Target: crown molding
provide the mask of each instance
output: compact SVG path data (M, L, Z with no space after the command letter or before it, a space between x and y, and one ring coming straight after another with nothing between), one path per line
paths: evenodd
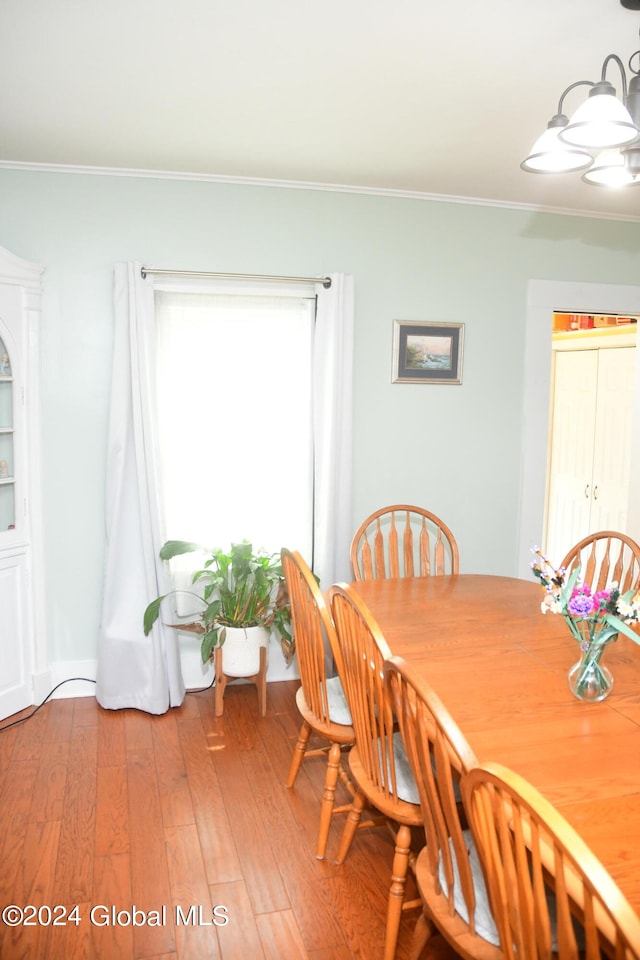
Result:
M169 180L208 182L221 184L345 193L434 202L517 210L535 213L550 213L558 215L629 222L640 222L640 215L615 214L472 197L428 193L424 192L329 183L243 177L180 171L169 171L128 168L58 164L0 160L0 169L7 169L47 173Z

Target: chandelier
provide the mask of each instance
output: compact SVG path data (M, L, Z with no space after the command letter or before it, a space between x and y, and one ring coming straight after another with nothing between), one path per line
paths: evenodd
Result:
M521 169L531 173L566 173L583 171L582 180L589 184L607 187L620 187L640 184L640 49L629 57L628 66L631 77L629 82L621 59L615 54L609 54L603 61L600 81L580 80L570 84L560 96L557 112L548 123L547 128L535 142L528 156L521 164ZM564 99L574 89L583 86L590 88L586 98L569 119L563 111ZM621 99L617 96L615 88L606 77L608 66L613 63L618 66L621 77ZM623 7L640 11L640 0L621 0Z

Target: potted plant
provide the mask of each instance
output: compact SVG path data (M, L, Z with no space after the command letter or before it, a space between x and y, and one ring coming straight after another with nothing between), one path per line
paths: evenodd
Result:
M207 556L202 567L193 573L192 583L197 590L173 590L151 602L144 612L144 631L147 636L159 616L163 600L172 595L187 594L196 598L203 608L195 621L170 625L182 629L190 629L202 634L201 653L203 664L212 658L216 648L224 644L223 661L224 674L234 677L250 677L257 673L260 657L260 646L267 646L271 628L275 627L280 634L282 651L287 664L291 662L295 649L291 628L291 612L279 555L254 550L250 542L233 543L229 550L207 549L196 543L170 540L160 550L160 559L167 560L192 552L204 552Z

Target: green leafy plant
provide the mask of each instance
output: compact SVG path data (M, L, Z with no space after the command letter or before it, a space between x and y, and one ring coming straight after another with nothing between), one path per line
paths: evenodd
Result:
M186 594L196 597L203 608L196 621L190 624L171 624L182 629L193 629L202 634L201 653L203 662L208 662L217 646L224 643L226 626L242 627L261 626L268 628L275 627L280 635L285 662L290 663L296 649L291 630L291 611L279 555L254 550L249 541L232 544L230 550L209 549L192 542L170 540L163 545L160 552L161 559L166 560L189 553L203 551L208 555L202 568L195 571L191 582L198 590L173 590L151 602L145 610L143 623L145 635L148 635L159 616L163 601L171 595Z

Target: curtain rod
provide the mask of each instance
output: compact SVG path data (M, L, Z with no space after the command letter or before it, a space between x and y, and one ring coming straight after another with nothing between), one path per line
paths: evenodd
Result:
M266 281L304 283L322 283L323 287L330 289L332 282L330 277L304 277L270 276L224 273L160 269L142 266L141 275L143 279L150 275L201 278L209 278L237 280Z

